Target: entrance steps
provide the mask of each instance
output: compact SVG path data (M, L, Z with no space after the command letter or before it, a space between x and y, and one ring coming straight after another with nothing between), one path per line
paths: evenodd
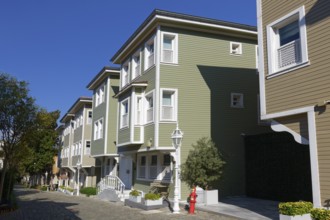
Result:
M105 189L97 195L99 199L114 202L119 202L119 201L123 202L124 200L129 198L129 194L131 190L124 190L123 193L121 193L113 189Z

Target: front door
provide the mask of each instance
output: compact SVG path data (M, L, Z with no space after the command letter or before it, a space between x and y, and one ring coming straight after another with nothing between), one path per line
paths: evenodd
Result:
M132 158L128 156L122 156L120 157L119 168L119 177L123 182L125 185L126 189L131 189L132 185Z

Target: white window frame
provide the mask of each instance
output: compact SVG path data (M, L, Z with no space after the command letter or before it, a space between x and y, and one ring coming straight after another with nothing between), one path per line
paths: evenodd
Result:
M101 118L94 122L94 140L102 139L103 137L103 128L104 124L103 122L103 118Z
M136 95L136 99L135 116L135 125L142 125L143 123L143 97L140 95ZM140 104L139 102L140 99Z
M160 108L161 112L160 119L162 121L171 121L176 122L177 120L177 113L178 107L177 109L178 103L178 91L177 89L165 88L161 88L161 95ZM163 117L164 108L163 101L163 94L165 93L171 93L171 106L173 110L172 111L172 117L171 119L167 119Z
M91 124L92 123L93 111L92 110L88 110L87 113L87 124ZM91 118L90 116L91 114Z
M105 85L103 84L97 88L95 94L95 107L99 106L101 104L105 101Z
M163 63L178 64L178 34L174 33L166 32L162 32L161 35L161 62ZM167 37L172 38L172 48L171 50L167 49L164 48L164 38L166 38ZM172 51L173 54L172 61L166 61L164 58L164 51Z
M141 75L141 49L139 49L132 57L132 79L134 79L139 76ZM136 58L139 57L139 62L136 61Z
M122 88L128 84L130 80L129 78L130 66L129 64L131 63L128 61L127 61L122 65L121 70L121 78L120 76L121 82L121 88Z
M78 145L78 155L81 155L82 151L82 145L81 140Z
M155 106L155 102L154 91L151 91L145 95L145 106L144 104L145 108L144 107L145 111L145 122L146 124L151 123L155 122L154 121ZM148 111L151 111L152 109L152 120L148 120ZM150 107L149 103L149 100L147 99L152 98L152 106L154 107L150 108L149 105Z
M155 40L156 38L154 34L145 44L144 49L144 69L145 71L154 66L155 64L156 48ZM149 62L149 57L153 54L153 61L151 65ZM153 52L152 54L150 51L150 45L153 45Z
M230 42L230 54L233 55L242 55L243 53L242 43L238 42Z
M129 117L130 107L129 98L128 98L124 99L124 100L120 102L120 129L126 128L129 127L129 123L130 119ZM124 115L126 118L127 122L126 126L124 123L123 125L123 119ZM126 108L125 109L125 104L127 104L127 113L125 112Z
M243 93L231 93L231 97L230 106L233 108L244 108L244 97ZM239 96L240 98L239 103L237 104L233 103L235 102L234 99L235 96Z
M271 74L277 75L277 73L285 73L297 68L305 66L308 62L307 39L307 35L305 17L305 9L303 5L301 7L278 19L267 26L267 40L268 62L268 75L273 75ZM301 55L299 63L292 64L285 67L279 68L278 65L277 50L279 47L279 35L278 30L283 27L296 20L299 22L300 46L300 51Z
M91 141L90 140L86 140L85 143L85 149L84 154L86 155L90 155L91 149ZM89 146L89 147L86 146L90 145Z

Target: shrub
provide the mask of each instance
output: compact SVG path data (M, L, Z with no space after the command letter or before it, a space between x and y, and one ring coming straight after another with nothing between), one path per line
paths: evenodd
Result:
M74 189L73 189L69 187L65 187L66 190L70 192L74 192Z
M137 196L141 195L141 191L140 193L139 191L135 189L133 190L128 194L132 196Z
M146 194L145 195L145 200L157 200L161 198L161 194L155 193L148 193Z
M40 190L41 189L43 191L47 191L47 187L49 186L41 186Z
M330 210L328 210L320 208L315 208L311 210L311 215L312 219L317 220L329 220L330 218Z
M191 146L195 149L189 151L189 153L185 163L181 167L181 179L187 183L191 188L194 186L199 186L206 190L212 188L212 184L216 181L221 178L225 162L221 154L213 141L209 138L203 137L197 141L197 143Z
M280 214L291 216L300 215L302 215L310 213L313 207L313 204L310 202L300 201L298 202L290 202L280 203L279 206L279 210Z
M89 197L91 195L96 195L97 193L97 189L94 187L85 187L81 189L80 192L80 193L85 194Z

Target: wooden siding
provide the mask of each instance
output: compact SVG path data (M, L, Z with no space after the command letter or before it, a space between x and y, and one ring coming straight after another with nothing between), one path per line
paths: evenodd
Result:
M282 124L286 126L292 130L299 134L303 137L308 140L309 139L308 134L308 126L307 115L305 114L300 114L298 115L290 116L277 119L275 120Z
M327 206L326 201L330 199L330 171L329 173L330 167L330 111L328 110L323 112L321 108L321 111L315 114L316 118L317 139L318 149L319 171L320 179L321 197L321 201L322 205Z
M70 134L66 135L64 137L64 142L63 146L66 147L70 147L71 143L70 142Z
M152 139L152 141L156 140L155 139L154 136L154 132L155 126L152 122L152 124L149 124L145 126L144 131L144 143L142 147L141 146L141 150L143 147L144 149L147 144L150 138ZM154 141L152 144L153 147Z
M82 164L84 167L87 166L95 166L95 161L96 159L92 157L89 157L91 156L85 154L84 151L85 147L85 143L84 146L82 150L82 155L83 153L82 158Z
M83 129L82 129L83 127L81 126L75 129L74 130L73 139L73 143L76 143L82 140L83 135L82 133Z
M109 102L108 116L107 123L106 125L108 130L107 134L107 138L106 153L109 154L116 154L117 152L117 148L115 143L117 134L117 112L118 106L117 99L112 97L118 92L119 88L119 78L117 77L111 76L110 79L110 93L109 98L108 96L106 100Z
M269 128L257 126L257 110L258 76L256 72L255 47L256 41L246 40L231 37L207 34L191 31L168 28L161 28L168 32L178 33L178 65L160 65L160 88L169 88L178 89L178 115L179 127L184 132L184 136L181 151L181 162L184 163L192 146L201 137L211 137L225 157L227 164L223 179L218 188L221 196L232 195L245 195L244 150L244 144L241 134L256 134L260 132L269 132ZM176 125L160 123L159 143L171 147L170 135ZM231 93L242 93L244 97L244 108L230 108ZM230 55L230 42L242 42L243 54L238 56ZM182 183L182 196L187 196L191 190Z
M103 125L105 124L106 118L106 102L104 102L96 107L95 106L95 92L93 98L94 102L93 107L93 115L92 126L91 151L91 155L97 155L104 154L104 144L105 146L104 139L104 135L103 133L103 138L95 140L94 139L94 123L98 120L102 118L103 118ZM105 100L107 100L107 91L108 87L106 83L104 92L105 96ZM107 79L105 79L100 85L106 82ZM103 128L103 132L105 132L104 126Z
M123 128L125 129L120 129L118 132L118 143L116 144L121 144L130 142L130 129L128 128Z
M289 109L293 109L305 106L309 106L317 104L321 100L330 100L330 86L329 88L330 78L329 72L330 64L329 60L330 54L330 40L328 34L330 31L330 22L329 15L330 1L318 1L314 0L308 1L301 1L297 0L291 1L280 0L280 1L263 0L262 8L263 14L263 26L265 74L266 78L268 74L267 57L267 43L266 26L272 22L284 16L294 10L298 8L304 4L306 13L307 36L308 46L308 53L310 65L287 73L276 77L265 80L266 90L266 105L267 113L273 113Z
M136 142L140 142L141 140L140 141L141 138L141 134L140 136L141 132L141 128L142 130L141 126L134 126L134 141Z
M172 146L172 141L171 136L173 132L176 127L176 124L174 123L160 123L159 126L159 146L165 146L169 147ZM181 127L181 124L178 125Z

